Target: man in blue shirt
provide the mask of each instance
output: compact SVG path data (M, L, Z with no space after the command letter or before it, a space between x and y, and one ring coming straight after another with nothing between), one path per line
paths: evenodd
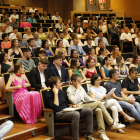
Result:
M34 23L36 23L37 22L35 18L34 17L34 13L31 13L30 16L31 17L27 19L27 22Z
M77 54L80 55L86 55L86 54L81 46L78 45L78 41L79 41L76 35L75 38L73 40L73 45L71 45L68 49L68 55L71 55L71 50L73 49L77 50Z
M106 38L102 36L104 35L103 34L101 30L98 31L98 36L96 37L94 41L96 46L97 44L98 46L98 40L101 39L103 40L104 45L109 45L109 44Z
M37 31L36 30L33 34L35 42L35 46L33 47L41 47L42 46L42 42L39 38L39 35Z

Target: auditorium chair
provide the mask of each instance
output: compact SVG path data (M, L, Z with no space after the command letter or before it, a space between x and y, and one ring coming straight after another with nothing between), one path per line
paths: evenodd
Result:
M37 31L36 27L31 27L31 32L33 32Z
M91 14L92 18L94 14L94 16L99 16L99 14L97 13Z
M140 24L140 20L135 20L135 24Z
M79 16L83 17L82 16L82 14L81 13L77 13L73 15L75 16L73 17L77 18Z
M45 27L41 28L43 29L43 32L48 32L48 28Z
M132 42L133 52L135 54L140 53L137 46L136 46L135 42L135 38L132 38Z
M105 16L103 17L107 17L107 14L103 13L105 14L100 14L100 17Z
M32 27L36 27L40 26L40 23L31 23Z
M110 17L116 17L116 14L114 13L110 14L107 15Z
M18 9L10 9L10 11L16 10L18 13Z
M3 49L5 53L8 53L9 48L5 48Z
M18 32L24 32L24 28L22 27L18 27Z
M127 58L132 58L133 57L133 53L121 53L121 54L123 57L125 61Z
M125 22L127 20L132 20L132 17L124 17Z
M55 51L57 47L53 46L55 47L51 47L52 50L55 55Z
M42 27L52 27L52 24L50 23L42 23Z
M117 46L115 45L107 45L105 46L107 50L111 53L113 49L113 47Z
M46 20L46 23L55 23L54 20Z
M44 20L37 19L37 21L36 19L37 23L44 23Z
M91 16L90 13L88 14L83 14L83 17L90 17Z
M47 16L51 16L51 14L49 13L47 13Z

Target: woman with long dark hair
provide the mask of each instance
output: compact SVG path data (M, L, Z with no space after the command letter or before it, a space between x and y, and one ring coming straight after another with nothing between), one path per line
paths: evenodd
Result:
M102 63L102 61L106 56L106 48L105 47L101 47L99 51L99 56L97 57L97 61L98 63Z
M70 70L68 70L68 75L70 80L72 75L72 74L76 74L80 75L81 78L81 82L85 82L87 80L83 72L80 68L80 63L78 59L79 58L73 58L71 59Z

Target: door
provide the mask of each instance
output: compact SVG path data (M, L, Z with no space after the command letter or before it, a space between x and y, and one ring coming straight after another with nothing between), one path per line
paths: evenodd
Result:
M85 0L73 0L74 10L74 11L78 11L76 12L80 11L79 12L84 11L85 11Z

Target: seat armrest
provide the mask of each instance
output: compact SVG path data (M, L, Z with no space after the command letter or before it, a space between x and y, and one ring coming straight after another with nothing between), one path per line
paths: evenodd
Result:
M15 92L12 90L4 90L4 92Z
M46 112L48 111L51 112L49 111L54 112L52 109L49 109L46 108L42 110Z

